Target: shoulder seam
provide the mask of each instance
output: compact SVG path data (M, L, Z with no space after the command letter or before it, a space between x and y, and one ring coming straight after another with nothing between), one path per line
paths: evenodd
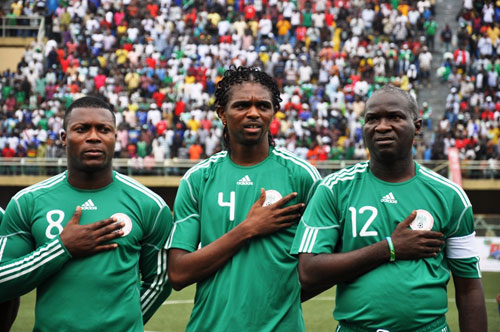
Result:
M461 187L460 187L456 184L442 176L426 168L421 166L419 172L427 178L440 183L450 188L454 191L455 191L465 207L467 207L471 206L471 204L467 196Z
M18 192L13 198L18 199L27 193L36 191L42 189L49 188L57 184L66 178L66 172L57 175L38 183L23 189Z
M368 168L368 163L364 162L363 163L359 163L349 168L341 170L328 176L322 181L322 185L323 185L331 189L339 182L349 181L354 179L356 173L365 173Z
M220 159L226 157L227 153L227 151L222 151L202 161L196 165L191 168L184 174L183 179L188 179L191 175L193 173L200 169L210 167L211 164L215 163Z
M314 181L321 179L321 175L319 173L317 169L308 162L298 157L292 153L290 151L279 148L275 148L274 150L273 148L273 154L284 159L292 161L295 164L300 167L301 167L306 170Z
M166 204L162 198L157 194L150 189L133 179L129 177L119 173L116 173L116 179L120 181L122 183L142 193L152 199L160 208L160 209L167 205Z

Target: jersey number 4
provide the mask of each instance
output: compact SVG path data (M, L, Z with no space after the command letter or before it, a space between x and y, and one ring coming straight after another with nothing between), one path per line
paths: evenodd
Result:
M359 233L359 237L375 236L379 235L377 231L368 231L369 227L375 219L379 211L375 207L369 206L364 206L359 209L359 214L363 214L367 212L371 213L366 222ZM352 230L352 234L354 238L357 237L357 221L358 211L353 207L349 207L349 211L351 212Z
M229 202L224 202L224 197L223 199L224 194L221 192L218 193L218 205L222 207L229 207L230 209L230 218L229 216L230 221L234 221L235 207L235 193L233 190L230 194L230 197Z

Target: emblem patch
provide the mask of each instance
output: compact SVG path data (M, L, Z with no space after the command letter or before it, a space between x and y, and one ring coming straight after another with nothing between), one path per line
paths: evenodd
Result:
M420 210L417 210L417 215L416 217L410 225L411 229L416 230L431 230L433 226L434 222L434 218L433 217L428 211L422 209L418 209Z
M114 216L117 220L117 222L122 222L126 225L121 229L123 232L122 238L123 237L127 235L131 232L132 226L132 222L131 220L126 214L122 213L116 213L111 216L113 218Z
M266 190L266 199L263 205L264 206L268 206L278 201L282 198L282 196L278 191L274 190L270 189L272 190Z

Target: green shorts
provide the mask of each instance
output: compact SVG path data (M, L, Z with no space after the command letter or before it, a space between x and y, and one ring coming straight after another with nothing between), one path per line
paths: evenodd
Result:
M406 332L402 331L390 330L382 328L375 329L367 328L357 325L348 323L343 321L340 321L335 331L336 332ZM444 316L416 330L411 330L411 332L451 332Z

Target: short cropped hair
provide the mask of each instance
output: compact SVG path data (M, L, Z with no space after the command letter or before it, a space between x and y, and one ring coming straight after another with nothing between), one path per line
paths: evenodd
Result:
M372 96L381 92L394 93L396 93L403 97L408 103L408 107L410 114L415 121L418 117L418 106L416 101L414 97L408 92L393 85L387 84L386 84L372 94Z
M116 119L113 106L108 103L104 100L98 97L92 96L86 96L73 101L70 105L66 110L64 116L63 123L63 127L66 131L67 119L72 110L76 108L101 108L109 110L113 117L113 121L116 122Z

